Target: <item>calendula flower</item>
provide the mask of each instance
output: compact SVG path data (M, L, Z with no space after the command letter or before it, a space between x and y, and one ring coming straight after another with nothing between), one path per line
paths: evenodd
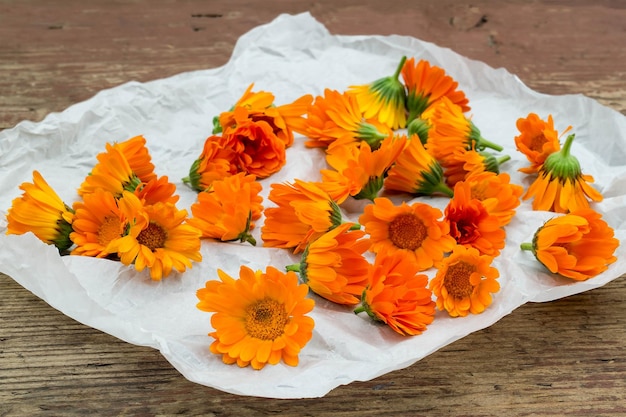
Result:
M106 151L97 155L98 162L93 168L91 172L85 179L78 190L80 196L93 192L97 189L101 189L112 193L119 198L124 190L134 192L137 187L141 185L141 179L134 173L121 149L108 143L106 145Z
M165 202L173 204L177 203L180 197L174 193L176 193L176 185L170 182L168 176L162 176L160 177L156 177L145 183L140 184L133 192L147 205L155 204L158 202Z
M520 134L514 138L516 148L525 155L531 165L528 167L520 168L519 171L528 174L532 174L537 173L549 155L556 152L560 149L559 135L554 126L552 115L549 115L547 121L542 120L536 113L529 113L526 118L519 118L516 123L517 128ZM569 130L571 126L563 132L564 133Z
M285 183L272 183L268 199L276 204L276 207L269 207L265 209L265 220L261 230L261 236L266 247L289 248L294 248L294 254L303 251L308 244L327 232L342 224L343 220L341 211L338 205L325 190L320 187L319 183L303 181L296 179L293 184Z
M113 144L113 146L121 151L127 161L132 172L139 178L141 182L146 183L156 179L156 175L154 172L154 166L151 161L151 156L147 147L146 146L146 139L141 134L125 141Z
M505 155L498 157L486 151L478 151L474 149L457 148L453 152L445 161L443 167L447 185L453 187L457 182L466 180L469 175L487 171L488 172L499 173L501 164L509 160L511 156Z
M491 256L481 254L474 248L458 245L453 250L451 254L436 265L437 271L429 286L436 298L437 308L441 311L447 311L451 317L463 317L469 314L481 314L492 302L492 294L499 291L500 286L497 280L499 272L496 268L491 266L493 260Z
M406 92L404 86L399 80L399 75L403 67L407 56L403 56L394 74L389 76L378 79L371 83L357 86L350 86L348 92L355 95L359 106L365 119L375 118L380 122L395 130L406 127L406 110L405 106L406 96Z
M395 206L392 201L384 197L374 199L374 204L365 205L364 212L359 218L359 222L370 236L371 246L370 250L376 254L400 252L416 262L419 270L425 270L433 266L434 261L441 260L445 253L449 252L456 243L449 233L449 225L441 220L442 214L441 210L424 203L416 202L410 205L404 202L399 206Z
M126 219L133 219L126 226L126 234L121 238L112 240L106 247L106 251L110 253L117 253L122 263L126 265L134 264L136 271L143 271L147 266L152 280L160 280L170 274L173 269L182 272L192 267L191 261L199 262L202 258L200 251L201 244L200 239L201 233L197 228L184 223L187 218L187 210L179 210L172 204L159 202L153 205L144 206L138 198L130 192L124 191L118 203L120 208Z
M401 74L407 90L407 102L406 106L409 113L408 120L411 121L420 116L425 110L442 97L445 96L453 103L460 106L462 112L466 112L470 110L468 104L469 100L465 96L464 92L458 89L458 83L441 68L437 66L433 66L427 61L422 59L416 62L413 57L406 60L402 69Z
M533 197L532 206L534 210L552 211L559 213L565 213L589 207L588 198L598 203L603 200L603 195L588 184L594 181L592 176L583 174L578 159L570 153L571 148L575 135L571 133L566 140L562 149L549 155L540 169L537 177L522 197L523 201Z
M372 319L385 323L396 332L405 336L420 335L433 321L435 313L435 303L432 299L432 293L428 286L428 276L419 273L416 263L412 262L409 258L398 252L391 254L382 252L377 255L369 277L369 283L362 295L362 304L355 309L355 313L366 312Z
M237 168L233 163L235 156L234 151L226 146L226 142L221 136L211 135L204 142L202 151L199 157L190 165L189 176L182 178L183 182L198 192L204 191L210 188L213 181L222 179L226 177L238 173Z
M496 216L500 221L501 226L507 225L511 220L520 204L520 197L523 192L523 187L519 185L511 183L509 174L504 172L497 174L490 171L484 171L470 174L465 181L469 186L472 199L476 199L481 201L483 205L490 214Z
M335 90L325 89L324 96L318 96L308 110L305 125L305 130L304 134L307 138L304 144L308 147L319 147L326 148L339 139L344 143L365 141L374 149L378 148L381 141L389 136L392 132L390 128L374 119L364 120L355 96L346 92L342 93Z
M451 197L453 193L451 189L445 184L442 167L436 159L426 151L418 136L414 135L400 154L393 165L389 170L384 182L384 189L407 192L416 195L426 195L441 194Z
M235 165L238 172L243 172L254 175L260 179L265 178L279 171L286 164L285 142L275 134L272 125L263 119L255 120L245 107L235 107L233 114L233 125L226 128L222 134L224 148L233 150L233 159L231 163Z
M112 253L107 251L107 247L113 240L121 238L126 233L127 219L118 205L116 197L111 193L98 188L94 192L84 195L83 200L74 202L73 207L75 214L70 237L76 246L70 254L97 257L107 257Z
M589 208L584 208L549 220L535 232L531 243L523 243L520 248L532 251L538 261L546 267L551 272L579 281L586 280L595 276L606 270L610 264L616 261L614 253L620 242L614 236L614 231L602 218L600 214Z
M303 117L313 100L312 95L304 95L291 103L277 106L274 102L275 98L272 93L263 91L253 92L252 89L255 84L250 84L247 89L231 110L223 112L218 116L218 124L214 120L215 127L213 133L221 133L226 134L229 129L236 129L242 119L234 113L242 111L237 108L245 109L251 122L256 122L263 121L268 124L276 137L287 147L293 145L293 131L303 133L305 129L305 121Z
M240 173L213 182L211 190L199 193L196 202L191 206L192 216L187 222L201 231L203 238L212 238L224 241L234 241L247 242L256 246L256 241L250 232L254 226L254 221L260 218L262 210L262 198L259 194L263 188L254 176Z
M344 194L337 192L343 202L344 196L349 195L357 199L366 199L373 200L378 194L382 188L388 171L406 146L407 140L406 134L389 137L383 141L379 149L373 151L366 142L362 142L359 146L355 145L338 147L327 154L326 159L332 169L326 169L320 170L324 183L342 184L345 188Z
M489 212L481 200L472 197L471 184L459 181L454 188L454 195L444 210L445 221L449 226L449 232L459 245L476 248L482 254L497 256L504 247L506 234L501 219Z
M370 264L363 255L369 248L369 243L368 239L362 239L365 234L362 230L352 230L353 223L345 223L327 232L308 245L303 253L300 263L288 266L287 270L299 272L301 278L309 287L312 291L322 297L338 304L353 305L358 303L361 295L367 284Z
M73 246L69 236L72 230L72 224L74 215L73 211L48 184L36 169L33 173L33 183L25 182L18 187L23 191L21 196L13 199L12 204L7 213L7 229L6 234L15 234L20 235L30 232L46 244L55 245L61 253Z
M468 118L464 114L461 107L453 102L444 95L421 116L431 125L428 131L428 137L425 147L445 168L446 161L456 150L463 149L475 149L481 151L486 148L490 148L500 152L503 148L501 146L491 142L482 137L480 131L474 123Z
M210 352L221 356L225 364L236 364L241 367L250 366L254 369L260 370L267 364L275 365L281 361L290 366L297 366L299 362L299 353L311 338L314 325L313 319L307 315L314 308L314 299L307 298L308 290L307 284L299 284L297 275L293 272L283 273L270 266L266 268L266 272L256 271L242 265L239 274L239 279L234 279L223 271L218 269L219 280L208 280L205 286L197 291L198 302L197 308L203 311L212 312L211 321L214 331L208 334L215 339L210 346Z

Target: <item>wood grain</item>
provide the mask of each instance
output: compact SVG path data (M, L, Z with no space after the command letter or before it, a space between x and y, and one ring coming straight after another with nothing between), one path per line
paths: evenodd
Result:
M489 328L459 340L411 366L367 382L357 382L337 388L322 399L279 400L234 396L188 382L154 349L131 345L81 324L60 313L0 273L0 416L58 415L157 416L177 415L230 416L284 415L289 416L626 416L626 283L623 277L601 288L549 303L524 305ZM227 62L238 37L254 27L271 21L280 13L310 12L334 34L395 34L423 39L516 74L530 87L548 94L585 94L626 115L626 4L622 1L495 1L379 2L374 0L346 1L176 1L172 0L92 1L0 0L0 129L12 127L23 120L37 121L101 91L131 80L147 81L193 70L220 66Z

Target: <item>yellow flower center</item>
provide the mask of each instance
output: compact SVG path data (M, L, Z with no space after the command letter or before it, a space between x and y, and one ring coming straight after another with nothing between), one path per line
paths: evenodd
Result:
M543 133L537 135L532 137L529 148L534 151L542 152L543 146L547 141L547 140Z
M98 230L97 235L97 240L100 245L105 246L110 242L115 239L121 236L120 230L121 226L121 223L118 217L112 216L106 216L103 220Z
M167 238L167 234L165 230L160 226L156 224L151 222L146 229L142 230L137 237L137 240L140 244L145 246L152 250L164 247Z
M448 267L444 280L444 285L449 295L455 298L464 298L470 295L474 288L470 281L470 276L477 268L473 265L464 261L460 261Z
M388 228L389 238L392 243L397 247L402 249L415 250L420 247L427 236L427 229L421 219L414 215L409 213L404 214L400 214L391 221Z
M285 326L288 321L288 316L283 304L271 298L265 298L255 302L247 307L245 313L245 328L247 332L251 337L266 340L274 340L284 333Z

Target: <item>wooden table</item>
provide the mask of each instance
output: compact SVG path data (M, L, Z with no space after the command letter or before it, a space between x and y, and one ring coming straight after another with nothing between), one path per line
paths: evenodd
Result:
M436 416L550 416L559 415L626 416L626 281L622 278L598 289L550 303L524 305L489 328L459 340L411 366L367 382L357 382L337 388L321 399L279 400L231 395L186 381L156 350L128 344L70 319L38 299L7 276L0 273L0 415L153 415L256 416L260 415L363 416L385 415ZM225 65L238 37L257 25L269 22L279 14L309 12L335 34L399 34L424 39L516 74L531 87L547 94L582 93L626 114L626 5L622 0L517 1L477 0L470 3L455 0L378 2L374 0L333 1L149 0L119 1L101 0L0 0L0 129L10 128L22 120L40 121L47 113L57 112L100 91L131 80L148 81L187 71Z

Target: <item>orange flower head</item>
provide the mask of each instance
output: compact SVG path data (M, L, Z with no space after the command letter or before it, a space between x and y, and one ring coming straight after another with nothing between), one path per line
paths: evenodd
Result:
M406 110L405 106L406 96L406 92L404 86L399 80L399 75L407 58L403 56L394 74L391 76L380 78L369 84L350 86L348 92L355 95L356 99L365 119L370 119L374 118L392 129L406 128Z
M110 256L111 252L107 251L107 247L113 240L121 238L125 233L127 220L118 205L117 200L113 194L98 188L95 192L83 195L83 200L74 202L73 208L75 213L70 238L76 246L70 254L75 255L90 256L100 258Z
M409 112L408 120L410 121L420 116L425 110L442 97L446 97L453 103L459 106L462 112L466 112L470 110L468 104L469 100L465 96L464 92L458 89L458 83L441 68L437 66L433 66L426 60L420 60L416 62L414 57L410 57L405 63L401 72L402 77L407 90L407 108Z
M294 253L299 253L310 243L322 235L343 223L341 211L338 205L318 183L303 181L296 179L293 184L272 184L268 199L276 204L276 207L270 207L265 210L265 222L261 229L261 234L265 247L294 248Z
M488 141L482 137L480 131L472 121L466 117L460 106L454 103L444 95L421 116L429 123L428 137L425 146L428 152L432 155L445 167L447 163L447 159L456 151L464 149L476 149L481 151L486 148L490 148L500 152L503 148L501 146Z
M463 317L469 314L481 314L492 302L492 294L498 292L500 288L498 281L499 271L491 265L493 257L481 254L474 248L457 245L449 256L443 259L437 266L437 271L429 286L436 298L437 308L441 311L447 311L451 317Z
M357 199L366 199L373 200L383 187L385 178L389 170L407 145L407 135L395 135L384 140L379 149L373 151L365 141L358 145L336 147L328 153L326 159L332 169L321 170L323 182L345 185L345 193Z
M15 234L20 235L30 232L46 244L55 245L61 253L73 246L70 237L74 215L73 211L46 182L39 172L34 170L32 183L24 182L18 187L24 192L21 196L13 199L11 207L8 211L6 216L8 224L6 234Z
M578 159L569 153L575 135L571 134L567 139L562 149L549 155L540 169L537 177L521 198L525 200L534 197L532 204L534 210L552 211L559 213L565 213L589 207L589 199L598 202L603 200L603 195L588 184L594 181L592 176L583 174Z
M252 92L254 84L250 84L242 96L229 111L222 112L214 122L215 126L213 133L224 133L230 129L235 129L242 120L236 113L238 108L245 109L250 121L255 123L262 121L269 125L274 135L283 143L286 149L294 143L293 130L301 133L305 131L306 122L303 117L313 100L312 95L305 95L289 104L276 106L274 102L275 98L273 94L266 91Z
M445 183L442 167L436 159L426 151L422 143L416 135L412 136L407 145L398 157L395 163L390 169L384 183L385 189L410 193L418 196L425 195L441 194L451 197L453 192Z
M471 184L464 182L458 182L454 188L454 196L450 200L444 211L445 221L449 226L450 234L458 244L475 248L482 254L497 256L504 247L506 234L498 217L489 212L481 200L472 197Z
M537 173L549 155L560 150L559 136L557 130L555 130L552 115L549 115L547 121L542 120L536 113L531 113L525 118L520 118L515 122L520 134L514 138L516 148L525 155L531 165L528 167L520 168L519 171L528 174L532 174Z
M396 332L404 336L420 335L433 321L435 313L435 304L432 300L432 292L427 287L429 278L424 274L420 274L416 264L407 257L398 252L390 254L384 253L378 253L370 274L369 283L362 296L362 305L355 310L355 314L364 311L376 321L380 321L386 324Z
M445 253L449 252L456 243L449 233L448 224L439 219L443 216L441 210L424 203L416 202L410 205L404 202L399 206L395 206L389 198L380 197L375 199L373 204L366 205L363 213L359 218L359 223L364 226L365 232L369 234L372 245L370 249L375 254L400 252L414 260L418 266L419 270L425 270L433 266L434 261L441 260Z
M256 370L260 370L267 364L275 365L281 361L290 366L297 366L299 362L299 353L313 336L314 320L306 314L311 312L314 306L314 300L307 297L309 287L305 284L299 284L297 275L293 272L283 273L269 265L265 272L255 271L245 266L241 266L238 279L234 279L222 270L218 270L219 280L208 280L204 288L197 290L197 308L203 311L215 313L211 316L211 323L214 331L209 334L214 340L210 346L210 352L222 356L222 361L227 364L236 364L240 367L250 366Z
M154 172L154 165L151 161L151 156L147 147L146 146L146 140L141 134L125 141L116 143L112 146L119 149L125 157L129 165L132 172L139 178L141 182L146 183L157 178Z
M186 222L201 231L203 238L211 238L223 241L233 241L248 242L253 245L257 243L250 233L254 226L254 221L260 218L262 210L262 198L259 194L263 188L254 176L240 173L213 182L212 190L199 193L196 203L191 205L192 217Z
M102 189L114 194L118 199L124 190L134 192L137 187L141 185L141 180L133 171L121 148L107 143L106 146L106 151L97 155L98 162L93 168L91 172L85 179L78 190L80 196L93 192L97 189Z
M288 270L298 271L303 281L309 285L310 289L318 295L337 304L351 305L357 304L367 284L368 274L370 265L363 255L369 248L369 243L368 239L362 239L365 233L360 230L352 230L353 223L345 223L325 233L307 246L302 256L300 264L289 266Z
M235 155L234 151L226 146L225 139L220 136L213 135L208 137L204 142L203 149L199 158L194 161L190 168L188 177L183 178L183 182L187 184L196 191L201 192L210 189L213 181L222 179L226 177L237 173L237 168L234 164Z
M244 172L255 176L260 179L265 178L279 171L284 165L286 161L286 146L283 140L276 135L271 124L262 119L258 120L253 119L245 107L236 107L233 112L234 123L231 127L227 127L222 134L225 149L233 149L234 153L233 163L236 167L238 172Z
M307 138L305 145L309 147L317 147L326 148L334 142L340 140L344 143L366 141L372 148L376 149L382 140L389 136L392 132L390 128L374 119L364 120L355 96L348 93L341 93L335 90L325 89L324 96L318 96L308 110L305 124L306 130L304 134Z
M549 220L535 232L532 243L522 243L521 248L525 250L531 250L539 262L552 272L579 281L583 281L593 277L605 271L611 263L617 261L614 252L621 243L614 236L614 230L602 219L600 214L591 209L585 208Z
M515 214L517 208L520 204L520 197L523 192L523 187L519 185L510 183L510 174L503 172L498 174L488 171L470 174L465 181L469 185L472 199L480 200L489 213L499 218L501 227L507 225Z
M173 269L181 273L192 266L191 261L199 262L202 258L200 251L201 244L200 240L201 232L193 226L184 223L187 218L187 210L178 210L173 204L160 202L146 207L132 192L124 191L119 203L120 208L126 219L132 219L133 222L126 225L127 234L120 238L112 240L106 247L106 251L110 253L117 253L122 263L126 265L134 264L136 270L140 271L149 268L151 280L160 280L170 274Z
M490 172L498 174L500 171L500 165L510 159L510 156L506 155L499 157L485 151L478 151L474 149L470 149L458 148L445 160L444 171L444 175L447 183L450 187L454 187L457 182L466 180L469 175L485 172Z
M135 189L134 193L143 201L145 205L150 205L155 204L158 202L165 202L173 204L177 203L180 197L174 193L176 193L176 185L170 182L167 176L162 176L160 177L156 177L140 185Z

